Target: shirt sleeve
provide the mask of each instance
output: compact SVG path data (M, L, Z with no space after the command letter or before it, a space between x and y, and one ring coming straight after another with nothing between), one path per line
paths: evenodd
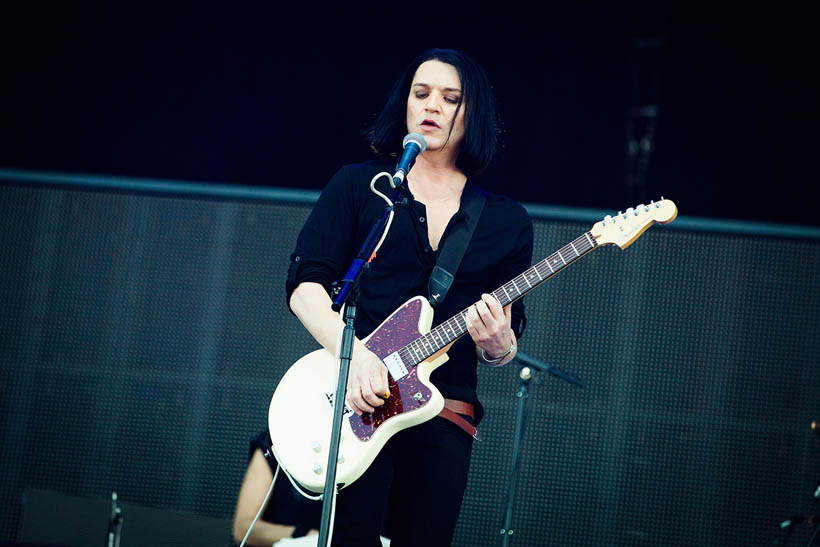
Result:
M352 256L358 216L358 202L352 166L345 166L332 177L323 191L299 234L294 252L291 254L286 283L286 297L289 310L290 297L297 286L304 282L315 282L320 284L330 293L333 282L341 278Z

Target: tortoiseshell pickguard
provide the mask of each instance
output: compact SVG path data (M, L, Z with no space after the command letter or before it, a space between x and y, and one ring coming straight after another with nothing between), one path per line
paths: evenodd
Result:
M377 408L373 413L360 416L353 414L349 419L353 431L360 440L367 441L384 422L396 416L423 407L430 399L433 392L419 380L414 363L404 363L410 373L397 381L388 373L390 396L383 406ZM419 337L418 324L422 308L420 300L412 300L399 309L384 323L371 334L366 343L367 348L383 359Z

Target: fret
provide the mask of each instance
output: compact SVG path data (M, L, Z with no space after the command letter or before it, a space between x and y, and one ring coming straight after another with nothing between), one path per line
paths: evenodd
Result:
M435 339L433 335L433 331L429 331L429 332L423 335L422 338L425 343L425 348L427 352L427 356L431 355L437 351L437 345Z
M430 355L434 354L442 346L439 346L435 339L434 332L436 331L431 331L425 336L427 340L430 348Z
M407 346L404 347L399 353L401 358L403 362L407 364L417 364L418 362L409 353Z
M505 288L505 292L507 292L509 296L510 301L514 301L518 294L519 293L513 292L514 285L511 281L502 286Z
M430 335L435 343L436 347L436 351L439 348L443 347L445 344L443 344L440 336L436 340L437 330L438 329L434 329L430 331Z
M532 280L536 276L530 271L524 273L523 276L527 281L530 287L530 289L534 288L539 282L537 279L534 285Z
M577 250L572 242L571 241L570 245L572 249L578 257L580 254Z
M453 324L452 319L449 319L443 323L444 327L445 334L449 328L451 333L447 336L447 342L448 344L460 336L460 334L456 332L453 328Z
M419 344L418 340L414 340L412 344L410 344L410 348L413 353L415 360L419 363L424 361L424 355L419 349Z
M467 326L466 323L466 319L467 318L463 317L458 318L460 319L457 323L459 330L460 334L464 334L468 332Z
M518 287L515 281L515 279L514 278L511 282L519 295L523 293L522 292Z
M520 277L525 281L526 281L529 286L530 290L532 287L532 285L526 277L526 276L521 275L523 276L518 276Z
M405 352L407 353L409 362L416 363L422 362L421 361L421 359L412 355L413 354L409 351ZM408 350L410 349L406 347Z
M531 268L535 271L536 275L538 275L540 281L542 281L544 279L538 271L537 267L536 267Z
M450 323L451 320L448 320L442 324L445 328L445 333L447 328L449 327L452 338L453 339L457 338L457 336Z
M427 351L426 356L433 354L432 347L429 342L428 337L429 336L425 335L420 338L423 348L424 349L426 353Z
M584 234L590 245L590 249L594 248L595 246L590 236L589 232L587 232Z
M459 328L460 331L462 331L462 334L468 330L466 326L466 313L464 312L460 312L456 317L456 323Z
M454 322L452 317L443 323L450 329L450 330L453 341L454 340L459 337L459 333L453 328L453 324Z
M451 334L448 334L447 329L446 322L438 326L439 333L442 345L446 345L455 339Z
M419 356L419 361L423 361L426 356L421 339L417 339L415 342L415 349L417 353Z
M511 299L508 293L507 293L506 289L503 284L501 287L501 290L503 290L508 300L512 301L512 297Z
M545 261L547 265L550 269L553 274L555 273L555 271L549 263L548 259L545 259Z
M567 263L565 259L563 257L560 250L557 253L559 257L566 266L567 264Z
M416 357L412 352L411 348L411 344L407 344L407 345L403 347L401 351L402 351L408 356L410 361L417 362Z

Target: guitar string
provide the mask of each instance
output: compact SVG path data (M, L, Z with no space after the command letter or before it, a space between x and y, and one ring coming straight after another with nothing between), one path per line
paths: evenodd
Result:
M521 297L596 247L597 243L588 231L582 235L503 285L492 293L504 307ZM448 344L458 339L467 332L464 316L468 310L465 309L398 350L400 357L411 366L416 366ZM534 273L537 273L538 280L533 283ZM449 327L451 334L447 333ZM571 257L567 260L564 256Z

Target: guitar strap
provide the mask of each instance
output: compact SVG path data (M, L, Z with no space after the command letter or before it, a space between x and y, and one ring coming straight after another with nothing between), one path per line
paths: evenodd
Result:
M439 256L428 283L428 299L431 305L435 308L443 302L453 281L482 212L486 201L487 192L475 185L469 183L465 188L463 200L464 221L455 223L451 228L445 243L441 249Z

